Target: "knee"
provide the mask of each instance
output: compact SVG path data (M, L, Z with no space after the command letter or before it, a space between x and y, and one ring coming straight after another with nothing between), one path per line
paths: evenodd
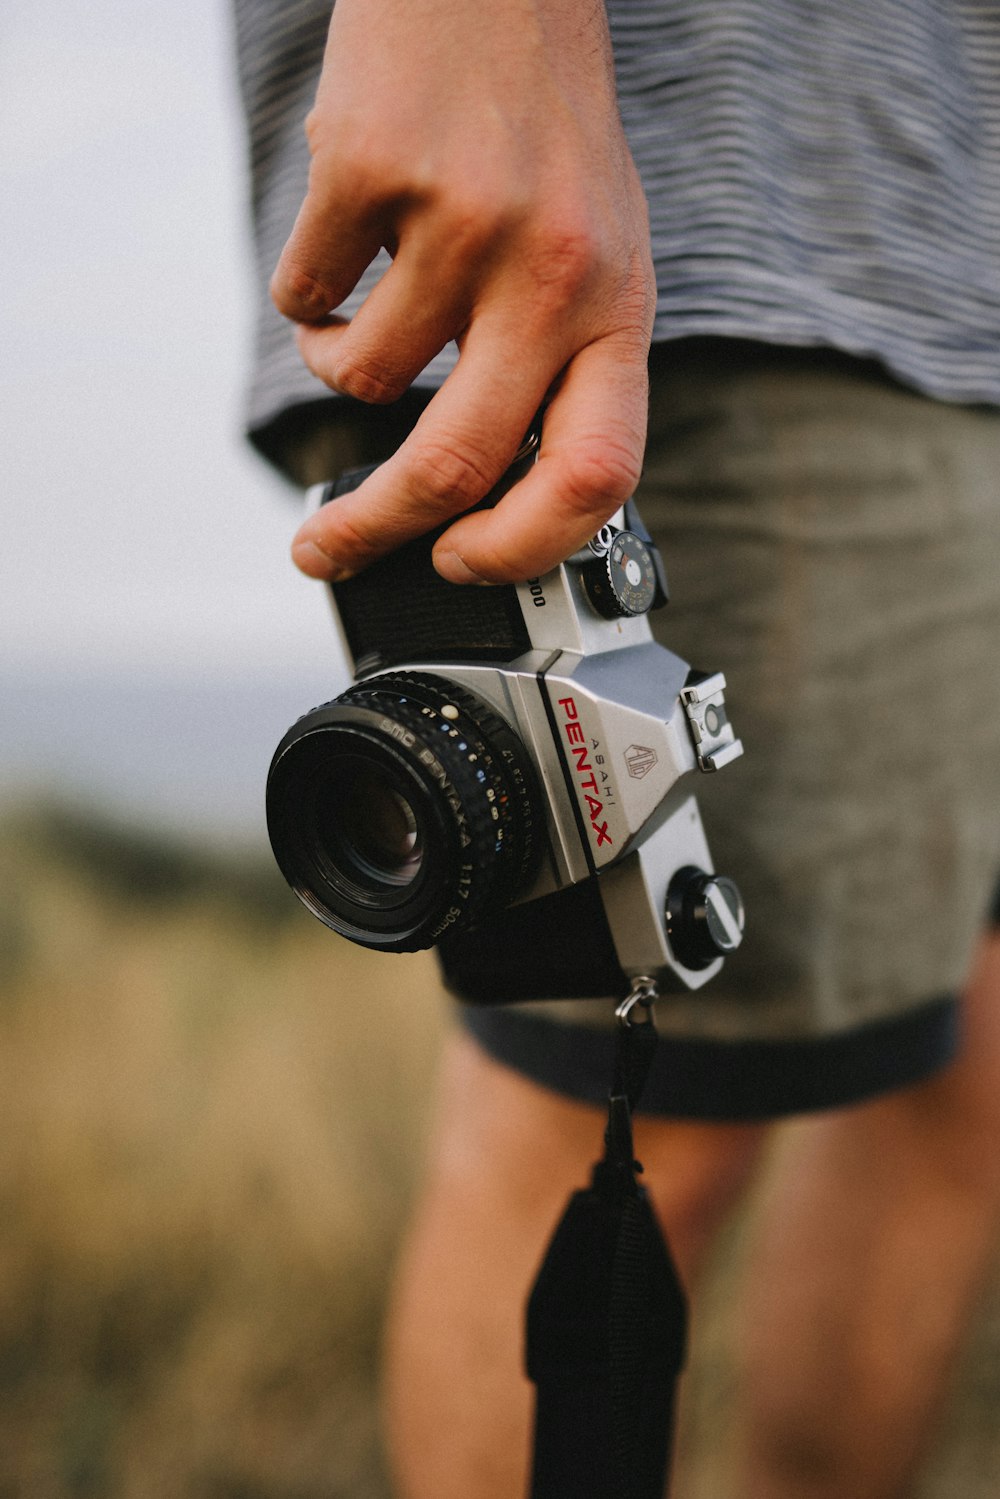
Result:
M471 1198L482 1199L486 1220L518 1225L535 1236L559 1216L569 1192L583 1185L601 1152L606 1110L562 1098L488 1058L470 1038L459 1035L449 1041L442 1074L441 1111L450 1127L438 1130L431 1154L430 1184L461 1199L466 1216L472 1212ZM715 1234L746 1187L766 1136L766 1126L702 1124L640 1116L635 1119L635 1151L644 1168L643 1181L669 1241L681 1275L691 1283Z
M644 1183L668 1238L681 1275L688 1284L695 1279L714 1238L740 1199L754 1174L768 1133L766 1125L709 1125L642 1118L636 1122L636 1150L644 1169Z

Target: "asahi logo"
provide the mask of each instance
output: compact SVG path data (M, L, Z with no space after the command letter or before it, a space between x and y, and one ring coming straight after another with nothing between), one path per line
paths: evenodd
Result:
M658 758L654 750L650 747L633 744L629 746L625 752L625 760L630 777L637 779L642 779L657 762Z

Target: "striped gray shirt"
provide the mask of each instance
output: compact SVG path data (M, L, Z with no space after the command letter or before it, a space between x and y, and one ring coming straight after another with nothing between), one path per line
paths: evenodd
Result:
M793 345L825 345L879 359L902 381L943 400L1000 404L1000 3L996 0L608 0L623 120L649 201L659 297L654 338L715 334ZM308 161L301 124L314 96L330 10L329 0L235 0L241 86L249 124L258 279L257 344L247 423L258 441L280 412L326 393L300 362L290 331L268 302L267 283L304 194ZM421 379L437 384L451 366L454 352L444 351ZM376 261L345 308L356 308L384 267Z

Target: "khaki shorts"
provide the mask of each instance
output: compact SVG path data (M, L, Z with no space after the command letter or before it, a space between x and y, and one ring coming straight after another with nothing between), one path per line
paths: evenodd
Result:
M729 713L746 749L743 760L696 785L715 866L738 879L748 908L746 939L718 977L698 993L665 996L656 1007L661 1053L643 1101L644 1110L690 1117L751 1118L846 1102L926 1076L950 1057L955 1041L955 1000L990 903L1000 852L1000 411L936 403L895 383L875 366L828 351L782 349L722 339L660 345L652 359L650 431L639 503L665 559L672 601L653 621L659 639L697 667L726 672ZM601 1100L610 1079L610 1005L588 1000L465 1010L465 1023L495 1057L572 1096Z

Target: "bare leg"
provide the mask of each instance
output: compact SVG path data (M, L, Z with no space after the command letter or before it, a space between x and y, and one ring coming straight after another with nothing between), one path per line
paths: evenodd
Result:
M876 1102L793 1127L761 1210L762 1231L747 1287L745 1461L737 1493L747 1499L890 1499L905 1494L924 1453L944 1389L993 1249L1000 1207L1000 934L984 940L968 989L964 1044L958 1061L935 1080Z
M531 1392L521 1367L524 1302L547 1241L572 1189L586 1184L590 1165L600 1152L605 1114L542 1089L491 1061L467 1036L455 1036L447 1047L442 1084L441 1123L432 1147L428 1179L399 1271L387 1345L386 1393L388 1430L400 1499L517 1499L526 1492ZM752 1126L707 1126L640 1120L636 1132L637 1150L681 1273L690 1280L716 1228L749 1175L763 1132Z

